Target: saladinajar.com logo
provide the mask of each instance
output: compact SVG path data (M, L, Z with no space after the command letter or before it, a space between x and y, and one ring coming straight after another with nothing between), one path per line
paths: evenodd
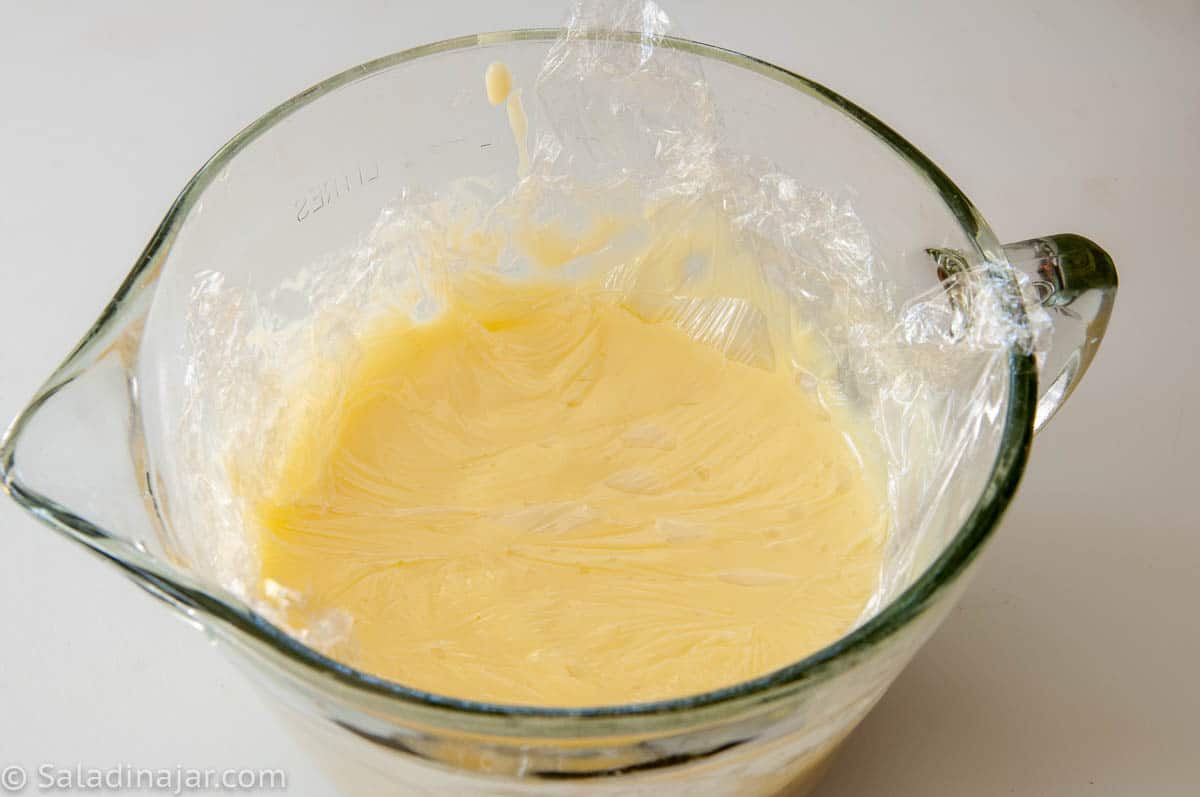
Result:
M141 792L151 794L181 795L202 791L251 792L275 791L282 792L287 790L287 775L282 769L203 769L178 766L173 768L145 768L123 765L101 768L85 767L80 765L64 766L51 763L44 763L28 769L19 765L9 765L0 770L0 791L8 793L84 793L89 792L122 794Z

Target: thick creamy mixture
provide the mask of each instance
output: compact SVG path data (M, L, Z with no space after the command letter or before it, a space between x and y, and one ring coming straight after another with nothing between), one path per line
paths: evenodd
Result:
M871 439L844 408L827 407L797 384L797 372L826 370L814 342L796 329L772 332L772 292L716 212L679 214L668 204L635 221L639 236L608 215L572 233L515 216L508 236L545 277L510 281L495 275L445 279L442 311L430 322L385 317L361 336L358 357L334 380L317 369L295 402L306 422L286 427L276 440L284 465L251 500L260 528L261 591L297 630L347 619L330 654L360 669L428 692L481 701L549 706L582 706L651 701L727 686L794 662L843 635L857 620L877 584L887 523ZM528 167L523 109L506 68L493 64L486 81L491 104L507 103L523 174ZM501 244L485 235L451 232L449 249L483 264L493 263ZM588 255L605 279L561 281L553 270ZM700 261L723 266L702 279L691 275ZM630 238L644 242L631 254L613 243Z
M434 693L496 702L572 706L660 699L732 684L795 661L848 631L876 584L884 530L878 494L838 422L783 374L736 362L667 323L655 323L601 295L558 286L474 281L435 322L383 324L365 339L363 360L323 424L301 430L290 446L292 460L274 497L261 505L263 578L305 596L291 620L301 625L334 608L352 617L351 643L339 654L361 669Z

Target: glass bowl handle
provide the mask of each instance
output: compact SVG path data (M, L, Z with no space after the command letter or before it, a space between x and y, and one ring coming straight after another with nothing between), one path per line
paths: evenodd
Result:
M1039 395L1034 424L1035 433L1039 432L1065 402L1080 381L1096 354L1109 322L1118 286L1117 272L1110 256L1089 239L1072 233L1031 239L1006 245L1004 249L1011 266L1029 276L1038 300L1050 313L1054 324L1051 347L1039 361Z

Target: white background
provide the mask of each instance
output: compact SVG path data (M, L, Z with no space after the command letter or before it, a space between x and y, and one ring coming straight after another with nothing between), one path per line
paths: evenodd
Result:
M1197 518L1198 303L1200 291L1200 3L1196 0L861 3L664 0L685 35L757 55L824 82L874 111L936 160L978 204L1003 240L1060 232L1082 232L1109 248L1123 282L1107 341L1080 391L1039 439L1025 481L962 604L853 737L819 792L823 797L977 795L1195 795L1200 781L1200 623L1200 522ZM229 136L276 103L333 73L376 56L458 34L559 22L565 2L154 2L0 2L0 417L11 418L96 316L188 176ZM0 500L0 763L285 768L295 794L318 797L333 793L219 651L90 555L35 522Z

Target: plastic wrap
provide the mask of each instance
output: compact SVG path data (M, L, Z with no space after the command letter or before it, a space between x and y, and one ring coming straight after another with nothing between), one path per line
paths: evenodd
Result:
M254 290L229 285L218 269L200 277L188 311L193 355L189 388L197 398L185 411L179 442L197 477L179 486L178 513L206 534L184 535L180 555L284 624L305 595L279 584L256 588L258 567L247 496L262 495L279 479L288 432L325 414L359 358L361 337L378 319L399 314L419 324L437 318L471 273L558 280L605 293L648 320L669 322L734 361L794 374L796 386L846 417L859 419L864 450L877 450L885 480L889 537L879 584L860 621L894 598L960 523L980 485L957 470L967 454L989 444L1003 400L1009 352L1044 344L1047 325L1040 311L1012 305L991 264L961 263L949 292L942 285L912 297L896 284L848 196L804 185L768 162L745 156L726 140L725 128L698 58L665 42L669 18L654 1L580 2L563 36L551 46L531 90L521 94L529 114L530 163L509 180L488 178L412 188L389 203L369 237L320 262L303 264L282 284ZM349 618L333 615L293 629L302 640L337 655ZM481 100L470 113L496 113ZM518 89L530 76L516 75Z

